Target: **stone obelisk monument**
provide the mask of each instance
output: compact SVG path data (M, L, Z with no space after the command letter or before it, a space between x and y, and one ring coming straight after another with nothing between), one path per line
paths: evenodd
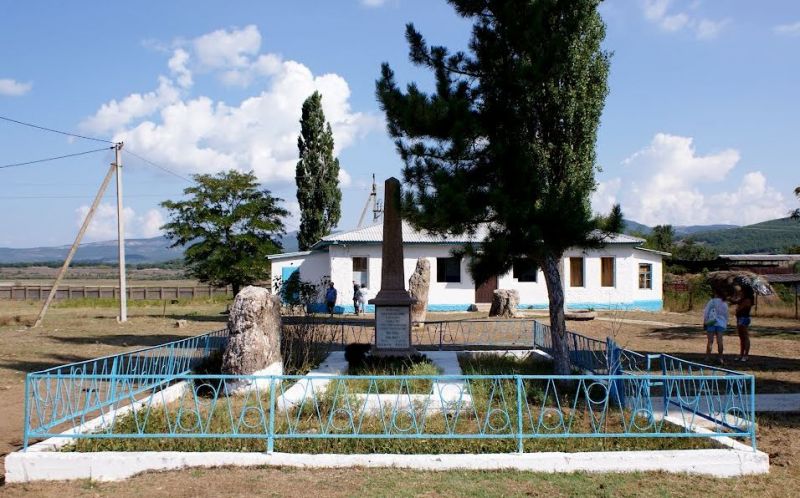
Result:
M415 301L405 288L402 230L402 222L400 212L400 182L395 177L385 180L383 226L381 288L375 298L368 302L375 305L375 342L372 354L387 356L408 356L416 353L411 343L411 306Z

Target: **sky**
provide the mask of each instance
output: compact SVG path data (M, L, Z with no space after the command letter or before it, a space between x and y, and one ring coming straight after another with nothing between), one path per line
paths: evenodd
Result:
M126 233L128 237L156 237L168 215L158 204L165 199L180 199L191 175L233 168L255 172L263 186L281 198L291 214L286 227L294 231L300 221L293 180L302 101L317 89L322 94L324 111L331 124L342 171L343 210L339 229L354 228L368 197L373 172L380 183L390 176L401 177L402 163L385 129L385 120L374 95L381 62L390 62L401 85L413 81L430 90L433 76L410 63L403 28L410 21L434 44L457 50L467 48L471 23L457 16L447 2L435 0L355 0L272 2L152 1L126 2L57 2L0 0L0 116L99 139L126 142L122 153ZM598 187L591 200L598 213L619 202L627 218L646 224L748 224L784 216L799 203L792 192L800 182L800 1L606 0L600 10L608 29L604 48L612 53L608 95L598 138ZM5 165L105 148L107 143L70 137L0 121L0 248L71 244L113 156L110 149L60 160L2 169ZM116 237L116 200L112 182L84 240L108 240Z

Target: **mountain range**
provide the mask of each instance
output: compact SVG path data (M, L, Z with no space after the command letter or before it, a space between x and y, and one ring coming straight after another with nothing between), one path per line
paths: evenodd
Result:
M800 223L789 218L782 218L745 226L720 224L704 225L673 226L678 240L691 237L694 241L707 245L720 254L733 253L783 253L789 246L800 246ZM168 240L162 236L151 238L126 240L126 259L129 264L161 263L182 258L181 248L170 248ZM15 248L0 248L0 264L61 262L66 256L70 246ZM84 244L80 246L74 259L75 263L90 263L105 264L117 262L117 241L103 241ZM625 220L625 233L641 235L649 235L652 231L652 227L630 220ZM297 231L286 234L282 240L284 252L292 252L297 250Z
M126 239L126 263L131 264L160 263L182 258L184 252L179 248L170 248L170 243L163 235L151 238L135 239ZM46 263L63 261L68 253L70 246L21 248L0 248L0 264L29 263ZM118 260L116 239L109 241L93 242L80 245L73 260L77 263L92 263L103 264L116 263ZM297 251L297 243L296 232L290 232L285 235L282 240L285 252Z

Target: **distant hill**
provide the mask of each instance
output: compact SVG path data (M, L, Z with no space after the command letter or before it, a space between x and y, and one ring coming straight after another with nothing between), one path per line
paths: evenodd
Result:
M710 225L672 225L676 235L679 238L699 232L706 232L729 229L738 227L737 225L719 224L714 224ZM628 234L635 233L649 235L652 231L652 227L642 224L632 220L624 220L623 224L624 228L623 231Z
M133 264L160 263L183 258L183 250L179 248L169 248L170 243L163 235L152 238L126 240L126 263ZM16 248L0 248L0 264L23 263L39 263L63 261L69 250L70 246L56 246L50 247ZM114 263L118 261L116 240L82 244L79 248L73 261L77 263L90 263L105 264ZM290 232L283 237L284 252L292 252L297 250L297 241L296 232Z
M692 234L692 239L706 244L721 254L781 253L789 246L795 246L800 245L800 223L789 218L781 218L741 227L719 230L699 231Z

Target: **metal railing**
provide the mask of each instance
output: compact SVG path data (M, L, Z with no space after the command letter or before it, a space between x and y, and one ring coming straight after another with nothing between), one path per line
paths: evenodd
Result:
M29 437L68 437L78 440L79 449L104 449L102 440L116 439L145 440L182 439L262 439L267 451L274 451L276 441L306 440L304 447L285 443L281 450L315 448L310 442L324 440L337 445L352 439L417 440L421 439L478 440L502 439L515 443L505 450L523 452L527 441L535 439L572 438L688 438L745 437L755 439L751 384L740 382L740 375L715 376L715 389L704 389L695 376L629 375L576 375L352 376L272 376L180 375L176 379L186 383L179 396L167 404L148 402L136 404L126 415L116 416L111 411L125 399L117 398L108 409L107 423L93 432L52 433L46 426L30 428ZM683 427L667 420L667 408L654 404L651 391L658 384L678 398L701 397L715 406L725 406L729 424L717 424L707 432L691 431L688 417ZM123 387L139 380L141 376L90 375L90 379ZM242 396L227 396L228 392L240 389L243 382L252 389ZM78 416L67 424L79 429L84 420ZM617 382L625 385L625 395L609 387ZM155 399L161 390L153 382L149 398ZM82 440L92 440L93 446L80 446ZM136 450L136 441L125 445Z
M66 437L80 439L151 438L236 438L265 439L270 449L278 439L414 438L479 439L510 438L519 441L534 438L577 437L699 437L748 436L755 448L754 376L690 362L665 354L645 355L619 347L612 339L602 341L568 331L567 343L572 364L587 374L563 376L492 375L488 376L263 376L193 375L199 365L226 345L227 329L144 349L66 365L26 375L24 446L33 438ZM415 345L438 349L461 347L523 347L553 353L549 327L533 320L467 320L459 322L430 322L413 334ZM321 336L331 347L353 342L372 342L372 324L320 322L329 331ZM689 428L700 418L711 421L714 429L704 434L664 425L664 418L682 419ZM255 390L243 397L226 395L233 387L254 382ZM147 422L167 424L160 430ZM222 416L228 425L213 422ZM278 417L296 416L295 422ZM652 371L659 361L661 372Z
M80 420L82 424L101 415L108 410L150 394L176 381L179 376L188 374L212 354L223 350L228 340L228 329L216 331L130 352L59 366L27 374L25 388L25 427L24 442L27 447L28 437L39 429L51 429Z

